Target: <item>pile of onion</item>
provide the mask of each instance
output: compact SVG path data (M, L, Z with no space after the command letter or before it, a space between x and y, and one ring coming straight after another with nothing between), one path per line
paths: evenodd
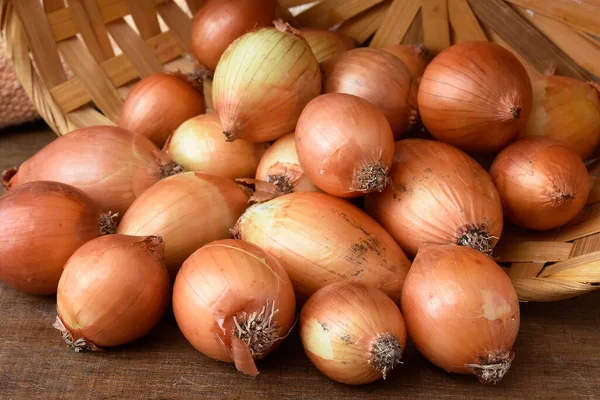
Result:
M266 203L253 205L242 215L234 229L237 238L253 243L271 254L281 262L293 283L298 301L304 301L314 292L327 284L346 279L378 288L395 300L399 300L403 282L410 266L410 262L401 249L387 232L360 209L346 201L323 193L309 192L296 192L276 198Z
M266 28L247 33L229 46L223 55L217 67L213 82L213 104L223 126L224 133L228 140L244 139L253 142L263 142L275 140L293 131L300 115L307 103L321 93L321 75L319 65L308 44L287 25L279 28Z
M125 129L112 126L95 126L77 130L56 139L18 167L4 172L2 176L4 187L10 189L30 181L56 181L71 185L81 190L100 205L103 210L122 214L141 193L165 176L177 171L178 167L150 141L142 136L135 136Z
M466 151L479 152L491 152L502 148L512 141L528 120L532 106L532 89L529 77L525 69L516 57L509 51L498 45L482 41L468 41L450 47L435 57L427 67L420 83L418 94L418 105L421 118L425 126L436 139L453 145Z
M320 63L334 56L354 48L358 45L354 40L338 32L331 31L326 29L312 28L301 28L300 32L302 36L308 43L318 62Z
M514 355L512 348L519 330L520 315L517 295L509 278L501 268L488 257L472 249L453 245L427 247L420 250L409 272L402 294L402 311L410 338L417 348L429 361L449 372L465 374L475 374L483 383L496 383L501 380L511 365Z
M131 342L147 334L160 320L166 309L171 291L169 276L163 261L163 243L161 237L137 237L121 235L110 235L92 240L78 249L67 262L58 285L57 302L57 319L53 327L60 330L66 343L76 351L113 347Z
M421 247L430 245L455 244L471 247L490 255L501 234L503 226L503 217L500 197L488 173L475 161L458 149L443 143L419 139L409 139L396 142L394 163L390 173L391 183L384 192L369 195L365 202L366 211L383 225L386 229L410 256L414 256Z
M363 98L376 106L383 112L389 123L396 139L411 130L418 121L417 100L417 82L414 75L400 59L383 50L370 48L357 48L330 59L323 66L323 72L325 80L324 93L347 93Z
M392 54L399 58L408 68L413 74L416 79L420 80L424 72L426 67L432 58L429 51L425 45L399 44L395 45L390 45L381 49Z
M231 237L229 231L247 207L248 193L229 178L195 172L186 172L160 181L144 192L132 205L122 218L118 228L120 234L141 236L154 235L161 236L165 242L165 262L173 279L185 260L198 248L212 241Z
M0 281L16 289L32 294L47 295L56 293L58 283L62 273L64 264L75 251L86 242L99 236L112 233L116 230L112 214L102 212L101 208L80 190L62 183L38 181L24 184L12 190L0 199Z
M590 181L585 164L577 153L557 141L543 137L533 137L520 140L507 147L498 155L490 169L490 173L499 192L506 216L515 223L524 227L537 230L546 230L561 226L573 219L585 207L590 191Z
M392 163L394 140L390 126L382 112L368 101L353 95L337 93L332 93L319 96L310 102L303 111L296 128L296 144L299 160L304 171L316 186L328 193L340 197L355 197L375 191L382 191L388 183L387 175Z
M533 82L533 110L527 123L519 133L519 137L534 136L545 136L560 141L581 155L584 160L590 157L600 142L600 86L593 83L586 83L572 78L559 76L551 76Z
M341 281L324 287L311 296L302 309L300 320L300 335L305 352L318 369L333 380L343 383L356 385L368 383L383 378L399 363L406 343L406 329L402 315L395 303L380 290L350 281Z
M186 121L175 130L165 146L165 150L173 160L180 165L187 171L197 171L232 178L253 178L262 156L269 144L257 144L242 140L231 142L224 141L222 125L217 115L212 113L197 116Z
M202 6L193 19L191 42L191 53L197 61L209 70L214 71L223 53L232 42L247 32L259 27L270 26L275 17L276 0L207 0Z
M285 271L275 258L258 247L240 240L222 240L213 242L195 251L183 265L175 282L173 297L173 309L178 324L185 337L197 350L216 360L235 363L238 370L253 376L259 374L254 361L261 359L276 348L291 330L295 317L295 299L292 285Z

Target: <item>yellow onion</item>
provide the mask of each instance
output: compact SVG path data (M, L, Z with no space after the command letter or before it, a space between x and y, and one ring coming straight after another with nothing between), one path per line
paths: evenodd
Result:
M290 133L274 142L265 153L261 159L256 172L256 179L272 183L276 185L282 193L320 191L303 171L298 158L294 133Z
M326 29L312 28L301 28L300 32L302 36L308 43L318 62L320 63L331 57L339 54L354 48L357 46L356 42L352 39L338 32L331 31Z
M300 318L300 335L305 352L319 370L333 380L343 383L356 385L368 383L383 378L399 363L406 343L406 329L402 315L395 303L380 290L350 281L342 281L325 286L312 295L303 307Z
M271 254L281 262L293 283L298 301L304 301L314 292L327 284L346 279L379 288L394 300L399 300L403 282L411 263L403 252L386 231L360 209L346 201L323 193L309 192L295 192L274 199L266 203L253 205L244 213L237 223L234 230L236 237L257 245Z
M230 45L223 55L216 69L213 82L213 103L216 111L219 116L226 136L228 140L243 139L253 142L263 142L275 140L293 131L301 112L309 101L321 93L321 75L319 65L307 43L293 32L287 32L293 28L285 29L266 28L245 34Z
M108 235L91 241L79 248L67 262L58 286L57 303L57 317L54 327L60 331L66 343L76 351L113 347L134 341L148 333L158 322L166 310L171 290L169 278L163 259L163 243L161 237L137 237L121 235Z
M409 336L414 345L429 361L449 372L465 374L475 374L483 383L498 383L507 372L514 358L512 347L519 331L520 315L517 295L508 276L492 259L473 249L452 245L426 247L420 250L410 270L403 289L401 305Z
M429 51L425 45L399 44L395 45L390 45L381 49L392 54L399 58L408 68L419 81L422 76L426 67L431 60L431 57Z
M590 157L600 142L600 109L599 86L591 83L586 83L572 78L559 76L550 76L543 79L533 82L533 107L531 115L527 123L519 133L519 137L534 136L545 136L560 141L581 155L584 160Z
M173 279L182 264L198 248L212 241L230 237L229 231L246 208L248 197L247 193L232 180L227 178L195 172L186 172L163 180L154 185L143 193L123 216L118 228L120 234L141 236L154 235L161 236L165 242L165 262Z
M537 136L520 140L506 147L496 158L491 168L490 172L501 198L505 213L510 220L519 225L536 230L545 230L555 228L565 224L575 217L585 207L590 191L590 182L586 167L578 154L561 143L551 139Z
M172 159L188 171L197 171L232 178L254 178L259 161L269 144L257 144L242 140L231 142L224 141L222 125L217 115L212 113L197 116L186 121L175 130L165 146L165 150Z
M197 350L214 359L235 364L238 370L253 376L259 374L254 361L261 359L278 347L291 329L295 318L295 299L292 284L281 264L272 256L258 247L240 240L229 239L210 243L196 251L186 260L176 278L173 295L173 309L179 327L186 338Z

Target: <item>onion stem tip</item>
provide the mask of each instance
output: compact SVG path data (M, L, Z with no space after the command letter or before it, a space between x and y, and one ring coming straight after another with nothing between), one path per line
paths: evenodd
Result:
M61 319L57 316L56 320L52 326L56 329L60 331L63 339L67 344L70 347L76 352L80 352L86 350L92 350L94 351L99 350L96 346L92 344L87 342L84 338L74 339L71 333L64 325Z
M169 162L162 167L161 172L161 179L162 179L181 173L185 172L184 167L179 164L175 162Z
M118 213L113 213L111 211L102 214L100 218L100 231L101 235L115 234L117 230L117 223L118 225L117 219L119 215Z
M512 107L510 111L513 118L513 119L517 119L520 117L521 111L521 107Z

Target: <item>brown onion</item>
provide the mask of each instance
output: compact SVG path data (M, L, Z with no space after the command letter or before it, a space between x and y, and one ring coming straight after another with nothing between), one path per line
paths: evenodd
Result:
M345 93L354 95L369 101L379 108L385 115L396 138L408 132L418 122L417 99L418 86L415 77L404 63L391 54L380 49L366 48L358 48L346 52L324 63L323 70L325 82L324 93Z
M432 58L429 51L425 45L399 44L395 45L390 45L381 49L392 54L399 58L408 68L419 81L422 76L426 67Z
M66 343L76 351L116 346L134 341L148 333L160 320L167 306L171 289L168 273L163 263L163 243L161 237L137 237L121 235L110 235L92 240L78 249L66 264L58 286L57 303L57 319L53 326L61 332Z
M525 69L516 57L509 51L496 44L480 41L469 41L451 46L433 59L426 69L419 86L418 99L419 112L424 125L436 139L452 144L465 151L482 152L490 152L501 149L513 140L519 131L526 123L532 109L532 90L529 77Z
M581 155L584 160L590 157L600 142L600 86L580 81L572 78L559 76L549 76L544 79L533 82L533 110L527 123L519 133L519 137L534 136L545 136L560 141Z
M276 141L265 153L261 159L256 172L256 179L272 183L276 185L282 193L320 191L309 178L305 174L299 162L296 147L295 136L293 132Z
M214 359L235 364L238 370L253 376L259 373L253 361L261 359L278 347L291 329L295 318L295 299L292 284L281 264L272 256L258 247L240 240L222 240L210 243L196 251L186 260L177 276L173 296L173 309L179 327L188 341L199 351Z
M340 33L325 29L313 28L301 28L300 33L308 43L318 62L320 63L331 57L342 53L358 46L355 40Z
M531 229L544 230L555 228L565 224L575 217L582 209L586 203L590 192L590 182L586 167L578 154L557 141L542 137L533 137L520 140L510 145L497 156L489 171L500 194L505 213L510 220L517 224Z
M504 271L488 257L472 249L451 245L426 247L420 250L408 274L402 295L402 311L411 341L428 360L449 372L465 374L475 374L483 383L497 383L507 372L514 358L512 348L518 333L520 321L518 298L510 280Z
M348 279L378 288L395 300L399 300L404 279L411 263L400 248L385 230L361 210L348 202L323 193L307 192L296 192L276 198L266 203L253 205L241 216L234 229L236 237L257 245L274 256L282 263L294 285L298 301L304 301L315 291L332 282Z
M399 363L406 343L406 329L402 315L394 302L380 290L350 281L341 281L321 288L308 300L302 309L300 320L300 335L305 352L319 370L333 380L343 383L356 385L368 383L383 378Z
M414 256L419 248L427 245L456 244L472 247L490 255L501 234L503 226L503 218L500 197L488 173L472 159L460 150L443 143L419 139L408 139L396 142L394 163L390 172L391 183L384 192L368 196L365 203L366 211L383 225L386 229L410 256Z
M387 175L393 159L394 139L389 124L381 111L369 102L357 96L338 93L332 93L319 96L310 102L301 114L296 130L296 144L299 160L304 171L317 187L330 194L340 197L356 197L370 192L383 190L388 182Z
M212 241L231 237L229 232L246 208L248 197L247 193L232 180L223 177L195 172L186 172L160 181L144 192L132 205L122 218L118 228L120 234L141 236L150 235L161 236L165 242L165 262L173 279L185 260L198 248Z
M191 42L191 52L198 62L210 70L214 71L223 53L232 42L247 32L259 27L270 26L275 17L276 0L207 0L202 6L193 19Z
M58 283L65 263L78 247L92 239L105 234L114 233L116 225L111 214L102 212L101 208L80 190L62 183L37 181L19 186L0 198L0 281L16 289L32 294L47 295L56 293Z
M321 75L318 62L306 42L295 34L288 25L279 29L267 28L245 34L230 45L221 58L215 73L213 83L213 103L224 129L224 133L228 140L244 139L253 142L263 142L275 140L294 130L300 114L308 102L321 93Z
M262 156L268 147L268 144L257 144L241 140L230 142L225 141L221 124L218 116L213 113L196 116L186 121L175 130L165 146L166 151L172 159L188 171L197 171L232 178L253 178Z
M30 181L57 181L71 185L83 191L101 206L103 210L122 214L141 193L173 170L173 165L163 153L145 137L132 135L129 131L113 126L96 126L76 130L55 140L18 167L4 172L2 177L5 189L10 189Z

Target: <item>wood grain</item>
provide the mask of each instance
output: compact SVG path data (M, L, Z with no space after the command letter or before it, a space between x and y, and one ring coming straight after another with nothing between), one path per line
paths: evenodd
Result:
M179 40L185 49L189 52L191 45L192 19L175 3L171 1L156 7L160 15L171 30Z
M92 1L71 0L67 0L68 4L76 24L77 28L89 51L93 55L97 62L103 62L115 55L114 54L105 26L102 20L96 3Z
M391 5L386 14L380 26L370 44L370 47L379 48L400 43L410 27L412 22L415 18L421 6L419 1L411 0L393 0Z
M140 36L146 40L160 33L161 32L154 4L154 0L125 0L126 3L137 28Z
M454 34L453 41L454 44L472 40L482 40L486 42L487 38L484 32L466 0L448 0L448 8L449 20Z
M297 19L304 25L308 26L324 28L330 28L337 24L347 20L376 5L384 0L323 0L320 3L297 15Z
M422 0L422 14L424 34L424 43L434 55L450 46L450 32L447 0Z
M352 38L362 44L379 28L391 4L391 0L387 0L355 16L344 22L338 30L341 33Z
M413 20L411 24L406 33L402 39L401 44L423 44L423 25L421 11L420 9L419 11Z

